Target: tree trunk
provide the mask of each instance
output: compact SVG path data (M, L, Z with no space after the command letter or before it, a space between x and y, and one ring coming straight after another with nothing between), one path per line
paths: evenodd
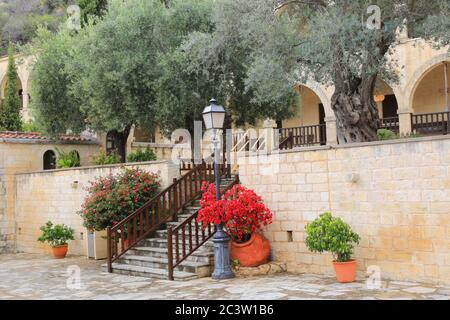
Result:
M114 142L114 146L116 147L116 151L120 158L122 163L126 163L126 146L128 137L131 130L131 125L128 126L127 125L123 131L121 131L113 130L108 133L113 138Z
M331 107L335 114L336 119L338 139L339 143L346 143L372 141L377 140L377 132L380 122L377 106L373 98L373 90L375 85L376 75L365 79L356 79L353 84L345 87L336 87L336 88L331 100Z

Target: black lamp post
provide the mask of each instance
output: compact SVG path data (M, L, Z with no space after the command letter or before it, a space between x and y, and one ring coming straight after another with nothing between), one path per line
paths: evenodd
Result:
M225 115L225 111L223 107L217 104L217 102L214 98L210 100L210 105L205 108L202 113L206 129L208 130L212 129L213 133L214 161L215 182L216 188L216 199L220 200L221 197L220 192L220 172L219 168L220 154L220 149L218 148L219 140L217 136L217 131L223 128ZM231 269L229 250L229 245L230 237L224 232L222 222L218 225L216 225L216 232L213 238L215 263L212 278L217 280L233 278L234 274Z

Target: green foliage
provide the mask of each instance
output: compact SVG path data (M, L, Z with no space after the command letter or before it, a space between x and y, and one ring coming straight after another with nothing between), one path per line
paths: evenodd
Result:
M68 30L62 30L56 37L44 29L39 29L38 34L29 52L39 57L33 67L32 77L33 81L31 96L33 97L30 104L30 109L38 126L49 136L56 136L59 134L65 134L68 129L75 133L79 133L86 128L85 118L79 108L79 102L71 92L71 85L74 80L74 76L69 73L67 69L67 64L73 57L71 52L76 40Z
M8 60L7 81L5 93L5 98L1 106L0 111L0 127L2 130L15 131L20 131L22 127L21 113L21 104L20 97L18 93L19 80L18 78L17 69L14 57L14 54L12 46L10 46L8 52Z
M125 132L133 125L151 131L158 124L166 135L178 127L192 129L192 120L201 120L201 112L210 97L214 96L226 106L229 117L237 124L253 123L262 118L285 119L292 115L297 96L293 89L293 85L314 80L323 84L332 84L347 101L362 101L358 90L364 81L370 90L373 80L380 76L390 84L398 79L396 60L386 58L394 49L397 42L395 30L402 27L406 18L410 27L438 46L448 43L448 12L445 0L392 1L388 0L328 1L276 1L280 10L274 10L274 0L175 0L171 1L151 0L138 0L132 1L110 0L106 11L102 9L103 0L80 0L86 11L102 15L102 19L88 19L83 29L78 32L63 30L54 38L41 31L35 42L38 56L32 105L36 111L36 117L48 133L64 133L68 128L77 133L87 127L99 131L112 131ZM365 24L367 7L374 4L381 8L383 29L370 30ZM368 101L363 101L355 107L362 110ZM336 113L345 109L344 105L338 105ZM372 94L367 94L364 99L372 100ZM372 118L376 120L376 109Z
M73 150L69 152L66 152L57 148L55 148L58 154L57 164L57 168L67 168L80 167L81 165L80 159L79 155L77 151Z
M322 253L327 251L332 253L337 262L343 262L351 260L351 256L353 252L354 243L358 244L360 239L359 235L352 231L349 225L344 222L341 218L334 218L330 212L325 212L312 222L307 224L305 228L306 233L305 244L310 251Z
M56 32L59 28L60 24L64 22L65 14L65 7L73 1L71 0L0 0L0 56L5 54L9 43L13 43L18 45L22 45L29 42L36 35L36 31L39 26L43 26L52 32Z
M377 132L378 140L386 140L397 139L398 137L399 136L392 131L387 129L379 129Z
M116 153L106 154L106 153L103 149L101 150L100 150L98 154L93 157L92 164L95 165L103 165L116 164L121 162L119 155Z
M39 132L39 127L37 126L35 122L30 120L31 121L25 122L23 122L22 125L21 131L24 132Z
M143 151L142 149L138 149L137 151L130 153L127 157L127 162L140 162L151 161L155 161L157 158L153 150L147 147Z
M78 212L82 217L84 221L84 226L90 230L100 231L113 226L134 212L157 194L160 186L159 177L155 174L149 173L139 169L130 169L125 168L118 174L99 178L91 182L89 187L87 188L88 194L82 206L82 209Z
M96 17L101 17L106 13L107 7L107 0L78 0L76 1L79 6L81 10L81 14L82 22L83 26L87 24L89 20L89 18Z
M292 51L293 37L297 32L297 26L285 17L276 18L273 13L273 0L219 0L214 3L210 16L213 28L206 32L193 32L178 50L179 56L176 61L179 66L170 78L187 79L173 88L167 85L162 86L161 93L165 102L160 105L178 105L184 107L183 102L188 93L185 88L189 88L194 97L202 97L214 96L224 103L238 126L247 123L253 124L259 119L266 118L283 119L292 115L292 106L296 100L296 95L293 89L294 81L294 65L287 55ZM196 106L196 110L201 110L204 103L199 105L191 97L189 107Z
M41 226L40 230L43 231L41 235L37 240L43 243L47 242L53 247L64 245L70 240L74 240L74 230L71 228L63 224L53 225L52 221L48 221L45 225Z

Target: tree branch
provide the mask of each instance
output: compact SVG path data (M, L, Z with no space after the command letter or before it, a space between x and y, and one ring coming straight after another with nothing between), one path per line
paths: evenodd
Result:
M291 0L289 1L285 1L279 4L275 7L274 11L277 11L281 9L286 6L293 4L299 4L317 6L325 7L328 5L322 0Z

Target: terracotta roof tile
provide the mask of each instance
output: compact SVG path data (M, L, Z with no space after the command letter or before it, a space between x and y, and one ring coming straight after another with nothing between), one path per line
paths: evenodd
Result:
M28 132L6 131L0 131L0 139L18 139L41 140L55 140L45 136L38 132ZM92 139L79 136L75 135L61 135L57 140L61 141L70 142L86 142L93 141Z

